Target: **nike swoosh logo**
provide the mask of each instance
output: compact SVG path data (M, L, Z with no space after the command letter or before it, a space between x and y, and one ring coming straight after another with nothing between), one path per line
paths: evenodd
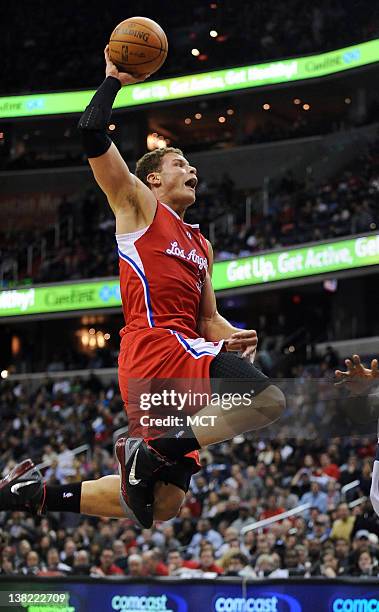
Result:
M138 485L141 481L141 479L136 479L135 476L136 465L137 457L139 450L138 448L137 450L130 470L129 477L129 484L133 486Z
M20 482L15 484L11 486L11 493L18 495L19 495L19 489L29 485L32 484L36 484L36 481L34 480L32 481Z

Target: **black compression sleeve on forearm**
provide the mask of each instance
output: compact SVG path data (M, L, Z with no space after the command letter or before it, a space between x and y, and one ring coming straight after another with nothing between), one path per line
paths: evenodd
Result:
M97 157L105 153L111 145L112 141L106 133L106 129L110 119L114 100L121 86L120 82L117 78L108 76L103 82L96 92L80 119L78 126L81 136L84 150L89 158Z

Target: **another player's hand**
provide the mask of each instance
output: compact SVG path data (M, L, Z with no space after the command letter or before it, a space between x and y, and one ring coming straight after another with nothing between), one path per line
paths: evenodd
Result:
M252 361L257 349L258 339L256 330L240 330L242 331L234 332L229 338L225 340L225 345L228 351L242 351L242 358L248 358Z
M346 359L345 363L348 371L335 370L336 384L338 385L343 384L347 386L351 392L355 394L367 392L370 387L375 380L379 380L379 374L378 359L373 359L371 363L371 368L367 368L361 363L359 355L353 355L352 359Z
M146 74L136 77L131 74L124 72L120 72L115 64L111 60L109 56L109 45L107 45L104 50L104 53L106 65L106 77L111 76L116 78L120 80L121 86L133 84L143 81L150 76L150 74Z

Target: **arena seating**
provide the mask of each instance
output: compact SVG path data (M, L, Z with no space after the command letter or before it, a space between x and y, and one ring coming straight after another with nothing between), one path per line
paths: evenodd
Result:
M315 52L322 52L360 42L377 36L379 28L378 10L375 3L336 0L332 3L324 0L312 8L297 0L290 0L285 3L268 2L258 3L251 12L249 4L241 0L220 0L213 2L198 0L183 4L180 11L174 11L169 0L162 1L153 6L146 0L127 6L111 0L101 10L101 19L94 19L91 5L73 0L63 6L50 6L40 0L30 4L15 5L7 18L7 29L0 41L0 52L5 61L0 93L6 95L31 91L58 90L96 86L103 79L103 60L102 51L107 41L104 31L111 33L118 22L136 13L148 16L158 21L168 34L170 52L169 59L160 71L161 77L225 67L225 57L231 66ZM19 23L28 23L30 27L20 43L20 50L33 70L25 70L25 63L13 61L14 39L18 37ZM197 59L191 53L191 48L198 48L201 52ZM213 38L208 33L215 29L220 36Z
M178 517L169 522L141 532L128 520L98 519L70 514L52 514L36 518L21 512L1 513L1 574L64 575L76 574L98 576L120 574L135 576L242 576L251 578L297 576L378 576L379 525L368 500L375 437L318 439L263 439L252 445L247 434L229 442L213 446L202 452L202 470L193 479L191 488ZM45 464L45 477L52 484L100 477L116 472L113 450L113 433L126 423L117 384L103 381L96 375L55 379L48 374L32 387L17 381L3 381L0 388L1 437L1 473L6 473L16 462L27 456ZM313 367L313 376L330 376L330 354L325 354L319 365ZM278 522L272 517L308 502L310 509ZM260 529L244 529L262 519L269 523ZM84 443L86 452L71 452Z
M311 380L319 381L324 393L299 392L297 396L301 418L291 436L286 421L276 423L275 436L268 431L241 435L201 451L201 470L195 475L178 517L142 531L127 518L118 520L55 512L39 517L23 512L0 512L0 572L5 583L10 576L41 577L127 576L138 579L145 595L149 577L201 578L238 577L250 579L300 577L359 577L366 591L368 577L379 577L379 521L369 501L372 465L376 442L375 423L356 436L354 427L321 431L321 417L329 416L330 391L335 367L343 367L343 357L330 348L315 356L315 327L297 329L287 351L279 339L288 338L287 311L275 311L276 327L259 312L260 349L255 363L271 376L287 376L312 386ZM136 13L156 19L168 33L170 56L158 74L160 78L320 53L379 37L379 4L365 0L320 0L316 6L298 0L254 2L243 0L192 0L174 8L170 0L121 3L108 0L97 17L93 4L75 0L52 4L39 0L13 4L0 39L0 52L3 62L0 95L96 88L104 78L103 49L116 23ZM270 174L264 195L220 171L218 180L200 179L197 202L186 220L199 223L207 237L213 224L215 259L221 261L293 245L379 231L379 137L362 153L351 131L364 124L375 130L379 105L371 91L361 113L350 113L343 93L341 113L321 113L328 105L321 94L317 113L275 122L266 121L229 139L222 131L206 144L210 154L255 148L269 142L302 139L341 132L351 147L336 146L334 158L340 169L327 179L313 179L306 154L297 173L267 154L268 166L280 168L281 176ZM0 477L28 456L38 463L48 484L58 484L99 478L118 472L113 450L117 437L127 431L127 420L117 381L115 348L78 354L71 333L62 343L58 333L56 350L34 359L30 344L38 339L40 321L15 319L3 326L11 361L0 377ZM47 119L40 131L37 117L22 124L7 122L1 128L1 175L15 184L14 192L8 185L3 201L13 213L0 228L0 289L118 275L114 217L95 189L81 191L75 187L86 173L87 161L74 134L76 117L63 133L71 145L40 147L53 124L56 136L67 117ZM34 228L29 214L37 200L45 198L51 213ZM56 177L59 168L67 181L67 194L60 186L50 193L40 176ZM20 197L15 183L28 175L41 184L35 191L25 183ZM149 126L148 111L140 110L142 146ZM190 154L205 149L200 138L187 148ZM302 344L294 360L290 356L300 332ZM39 133L40 142L35 149L27 131ZM61 330L67 319L50 321ZM109 315L113 326L122 313ZM252 206L247 223L247 198ZM244 606L243 599L236 599L239 611ZM346 163L352 147L355 158ZM57 192L60 198L54 218ZM325 79L325 92L332 80ZM190 51L200 49L197 58Z
M219 183L200 182L196 207L189 211L188 222L199 222L203 232L208 235L209 223L226 215L233 215L233 232L217 230L214 246L216 260L230 259L237 256L247 256L265 249L271 249L302 243L373 231L379 226L379 140L375 140L366 151L332 179L316 184L312 180L300 181L289 171L279 180L274 182L269 193L269 206L266 214L254 210L250 225L244 222L246 191L238 190L230 177L224 174ZM77 194L76 199L64 198L59 205L58 216L60 241L57 249L55 233L51 231L20 233L19 227L14 231L1 232L1 259L8 262L9 273L3 273L3 285L7 287L7 281L28 279L37 283L116 275L118 263L114 240L114 220L111 212L91 191L81 196ZM35 253L41 253L41 242L44 238L45 242L44 256L34 258L32 274L27 271L27 245L36 244ZM16 261L18 271L16 280L13 272ZM67 224L71 222L72 232L67 231Z

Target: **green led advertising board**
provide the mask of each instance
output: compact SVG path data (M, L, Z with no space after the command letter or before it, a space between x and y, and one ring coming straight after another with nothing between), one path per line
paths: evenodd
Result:
M220 262L214 265L213 284L216 290L226 289L299 278L379 264L379 234L335 242L323 243L317 243L312 246L278 251L230 261Z
M379 38L367 42L326 53L222 70L137 84L122 88L118 95L113 108L126 108L158 102L183 99L192 97L232 91L267 85L286 83L325 76L372 64L379 61ZM33 94L29 95L0 97L0 118L8 118L27 117L82 112L94 94L94 90L71 92Z
M120 306L121 300L118 280L113 279L109 280L80 282L71 284L49 285L42 287L31 287L27 289L4 291L0 291L0 317L7 316L47 313L53 313Z
M379 234L372 234L367 236L351 239L312 245L307 247L277 251L254 256L215 263L213 273L213 284L215 291L282 281L375 265L379 265ZM121 306L120 292L118 279L108 279L67 284L53 285L0 292L0 317L101 309Z

